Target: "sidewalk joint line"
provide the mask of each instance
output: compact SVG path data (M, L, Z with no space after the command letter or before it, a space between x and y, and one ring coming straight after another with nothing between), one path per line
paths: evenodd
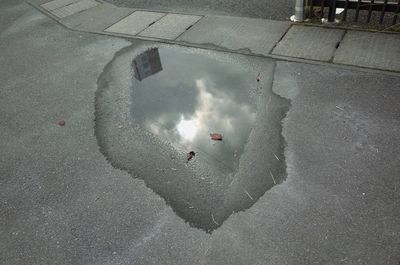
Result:
M340 45L342 42L344 38L348 31L347 29L345 30L344 31L341 37L336 46L336 48L333 53L332 56L328 62L334 63L334 59L336 55L338 48L339 50Z
M154 24L155 24L163 18L169 14L171 13L165 13L164 15L159 18L148 25L148 26L134 35L138 36L139 35L144 31ZM161 13L159 12L154 12L157 13ZM148 12L150 11L146 11L144 12Z
M190 29L201 20L205 17L204 16L200 16L200 17L196 22L191 25L176 37L174 40L175 41L180 37L186 32Z
M114 23L113 23L101 31L105 31L107 29L112 27L119 22L125 19L137 11L138 10L134 10L134 11L125 16Z
M273 54L273 51L276 47L283 39L287 34L294 24L292 23L291 22L290 26L289 26L281 37L274 45L268 53L269 54Z

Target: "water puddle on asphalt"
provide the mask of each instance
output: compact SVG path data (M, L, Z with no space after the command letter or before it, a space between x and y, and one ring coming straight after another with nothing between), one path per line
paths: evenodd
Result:
M145 129L183 153L193 150L197 155L198 160L205 160L217 170L229 174L237 171L238 163L256 117L256 103L249 97L247 89L243 89L248 83L254 83L254 76L245 75L241 74L241 69L236 67L226 68L223 63L211 62L209 58L195 54L173 53L161 50L162 60L165 64L162 70L161 65L161 58L158 54L158 49L152 49L135 58L133 65L135 70L131 100L131 112L133 120ZM210 133L222 133L223 140L218 142L210 140ZM157 56L142 56L147 54L154 54Z
M126 48L117 54L104 70L98 81L99 88L96 95L96 134L100 149L114 167L126 170L133 176L144 180L147 186L163 198L172 207L176 214L195 227L211 232L220 226L232 213L248 209L270 188L282 182L286 176L286 167L284 153L285 142L281 134L281 123L289 108L289 102L273 93L271 89L275 63L271 60L196 49L163 46L157 47ZM188 162L187 155L191 151L196 154ZM213 133L217 133L217 140L210 139ZM256 81L256 76L260 76L260 82Z

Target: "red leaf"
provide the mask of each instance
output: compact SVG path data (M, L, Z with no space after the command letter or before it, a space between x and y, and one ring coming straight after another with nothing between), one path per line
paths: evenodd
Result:
M65 120L62 119L58 121L58 125L63 126L65 125Z
M188 153L187 154L187 161L189 161L195 156L195 152L191 151Z
M210 136L212 140L217 141L222 141L223 138L221 134L217 133L211 133Z

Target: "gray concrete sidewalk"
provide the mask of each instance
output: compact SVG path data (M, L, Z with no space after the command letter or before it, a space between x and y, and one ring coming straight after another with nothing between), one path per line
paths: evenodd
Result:
M111 35L115 36L141 39L192 46L210 48L291 60L301 59L322 62L400 72L400 34L379 33L308 26L280 21L238 17L220 16L203 16L121 8L100 1L90 0L30 0L30 3L65 26L74 30Z

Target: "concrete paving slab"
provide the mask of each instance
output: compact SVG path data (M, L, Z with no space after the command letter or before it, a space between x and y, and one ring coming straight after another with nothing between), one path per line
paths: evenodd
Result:
M164 17L149 27L139 34L140 36L151 37L162 39L174 40L180 35L187 30L187 28L191 26L195 23L201 19L201 16L196 16L177 14L169 14Z
M67 17L72 15L99 5L99 3L93 0L84 0L74 3L68 5L51 11L51 13L60 18L62 18Z
M49 11L51 11L60 8L64 7L71 4L80 1L78 0L55 0L53 1L52 1L42 4L41 7Z
M293 26L275 48L272 53L278 55L308 59L322 61L329 61L333 56L336 49L336 46L341 39L345 31L338 29L330 29L318 27L298 26Z
M348 64L381 69L385 70L400 71L400 35L396 34L376 33L356 31L349 31L345 36L340 46L336 52L334 59L334 63Z
M119 33L124 34L135 35L147 28L151 24L155 22L167 14L165 13L154 12L140 11L135 11L134 13L123 19L105 30L107 32Z
M107 4L103 4L79 13L73 15L66 18L62 19L62 23L71 28L85 31L89 31L100 32L102 31L111 25L117 22L131 13L132 13L132 10L127 8L120 8L113 5Z
M232 17L216 16L211 17L205 17L182 35L177 40L190 43L203 44L210 44L234 50L247 49L256 54L268 54L285 33L291 24L286 22L247 18Z

